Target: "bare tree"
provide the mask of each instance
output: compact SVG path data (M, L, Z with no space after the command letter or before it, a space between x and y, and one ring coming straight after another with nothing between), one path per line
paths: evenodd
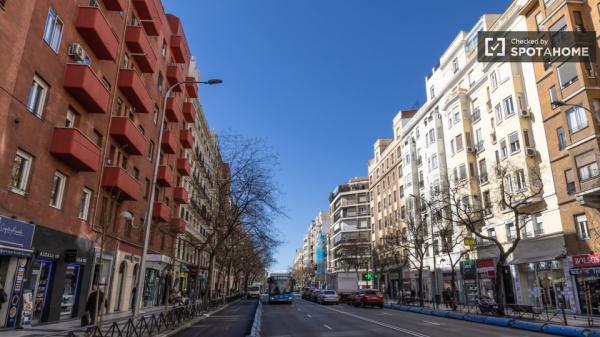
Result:
M420 207L411 207L404 218L406 219L401 219L403 223L399 230L393 231L384 237L384 242L395 251L400 251L405 263L416 269L418 274L417 279L418 285L417 294L420 306L424 306L423 282L424 260L428 255L431 239L431 233L428 231L427 210ZM414 206L421 205L420 197L414 196L411 196Z
M479 202L470 202L470 186L471 182L467 180L454 183L437 201L440 205L439 215L454 228L464 228L471 234L494 245L498 251L498 258L495 268L495 299L499 307L499 313L503 315L506 304L506 286L504 282L503 273L508 257L514 252L522 238L522 232L526 224L523 217L533 214L542 198L543 192L543 184L539 172L539 168L529 167L529 178L524 180L524 170L509 163L495 165L497 188L491 190L495 194L490 199ZM501 241L498 237L482 232L482 228L487 225L488 219L494 204L511 217L513 231L507 233L508 242Z
M238 135L227 134L221 136L219 144L221 156L221 160L216 160L213 169L213 191L215 198L211 204L211 214L207 239L201 248L208 253L209 260L207 284L207 290L204 295L204 304L208 303L211 296L216 259L222 254L227 256L228 243L235 243L231 240L238 234L243 232L252 237L255 242L263 242L267 246L272 248L277 245L276 232L272 225L275 218L284 214L277 201L279 190L273 180L273 170L277 163L277 157L265 145L264 141L257 139L247 139Z

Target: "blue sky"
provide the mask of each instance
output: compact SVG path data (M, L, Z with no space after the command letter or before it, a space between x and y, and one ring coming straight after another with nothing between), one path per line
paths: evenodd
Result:
M229 130L252 137L263 137L280 156L280 167L276 179L283 192L281 202L289 217L276 221L283 243L276 255L278 260L272 270L284 270L291 265L295 248L301 246L306 229L319 210L327 210L328 194L335 186L351 177L367 174L367 161L372 155L373 144L376 139L390 137L392 119L399 109L412 108L425 97L424 78L438 62L441 54L460 30L469 30L483 13L501 13L509 4L510 0L477 1L321 0L163 0L165 10L182 18L191 51L196 56L203 79L221 77L225 83L217 87L200 87L200 94L210 126L218 130Z

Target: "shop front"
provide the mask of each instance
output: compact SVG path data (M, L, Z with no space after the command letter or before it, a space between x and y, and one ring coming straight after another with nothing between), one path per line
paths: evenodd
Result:
M33 241L34 257L27 272L27 279L24 286L24 297L31 300L31 315L30 319L33 324L77 317L83 314L88 293L92 270L89 265L94 256L93 241L83 239L57 231L39 226L37 226Z
M476 262L477 282L478 288L478 296L486 296L494 299L495 270L495 263L493 258L489 258L487 259L478 259Z
M108 294L110 301L109 312L119 312L131 310L134 293L134 288L136 287L139 268L140 257L120 250L116 252L115 260L115 264L111 287L112 291Z
M4 327L11 328L17 325L19 311L23 309L23 283L25 279L26 268L30 263L33 252L31 248L35 229L35 225L13 219L8 217L0 216L0 285L4 290L8 297L8 301L0 306L0 327Z
M149 254L146 261L146 265L143 294L143 307L149 307L165 305L169 290L172 286L173 282L171 268L172 259L164 255L154 254Z
M462 291L459 291L459 301L464 304L469 305L475 304L478 297L477 273L476 264L476 260L464 260L460 262L460 267L462 282Z
M600 315L600 254L584 254L584 255L571 256L571 265L570 274L572 275L576 289L577 296L580 312L586 314L590 312L595 315Z

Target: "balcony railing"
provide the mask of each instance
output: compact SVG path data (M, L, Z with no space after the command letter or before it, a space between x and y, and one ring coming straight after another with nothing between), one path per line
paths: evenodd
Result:
M156 181L159 186L164 187L170 187L172 186L173 176L171 169L166 165L160 165L158 169L157 175L157 179Z
M189 123L194 123L196 118L196 111L194 105L190 102L184 102L183 104L183 108L182 108L184 119Z
M180 69L178 65L169 65L168 67L167 65L167 70L166 75L169 85L173 85L175 84L183 81L183 77ZM182 91L181 86L177 86L173 88L173 91L180 92Z
M193 83L190 83L186 84L186 91L189 98L198 98L198 93L197 84ZM189 82L197 80L193 77L186 77L186 82L187 80Z
M145 31L141 26L129 26L126 31L125 38L126 43L141 71L145 73L154 73L156 66L157 58L152 48Z
M174 154L176 153L177 145L175 138L170 131L164 131L163 133L161 145L162 150L166 153L170 154Z
M173 199L177 202L183 204L187 204L189 200L189 195L187 191L184 187L175 187L173 190Z
M109 109L110 95L108 90L89 66L84 64L67 64L64 82L64 88L90 113L107 113Z
M119 71L118 84L119 88L127 99L135 108L137 113L149 113L152 111L153 101L144 84L140 77L134 69L122 69Z
M176 101L175 97L168 97L167 100L166 108L165 113L165 117L168 122L178 122L179 120L179 106Z
M78 171L91 172L95 172L99 169L100 155L100 148L90 139L85 136L79 129L73 128L55 128L50 146L50 153L64 162L72 168Z
M155 202L153 208L153 212L152 212L154 220L165 222L169 221L170 208L165 203L161 202Z
M116 166L105 166L104 169L102 179L102 187L115 192L118 192L121 199L126 200L139 200L141 193L141 189L140 185L136 179L125 171L123 168Z
M110 25L100 9L97 7L79 7L77 19L75 23L76 29L87 43L89 47L99 59L116 61L119 42L117 37L112 30Z
M144 154L147 146L147 142L146 139L142 133L128 117L122 116L113 116L111 119L110 132L111 136L120 144L125 152L134 155L140 155Z
M141 22L148 35L153 36L159 36L158 22L159 18L158 11L153 0L131 0L134 6Z
M193 135L191 130L181 130L180 133L180 141L183 147L183 148L190 149L193 147L194 139Z

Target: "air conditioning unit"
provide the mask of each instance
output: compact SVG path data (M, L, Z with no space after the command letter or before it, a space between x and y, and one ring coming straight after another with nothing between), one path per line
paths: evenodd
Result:
M525 149L525 153L526 155L531 157L536 156L537 152L536 152L535 148L534 148L529 147Z
M473 147L468 147L467 146L466 151L471 153L475 153L477 152L477 148Z
M526 117L525 118L530 116L530 111L528 110L523 110L520 112L520 116L522 117Z
M84 61L87 57L86 53L84 49L80 44L76 43L72 43L69 48L69 50L68 54L78 61Z

